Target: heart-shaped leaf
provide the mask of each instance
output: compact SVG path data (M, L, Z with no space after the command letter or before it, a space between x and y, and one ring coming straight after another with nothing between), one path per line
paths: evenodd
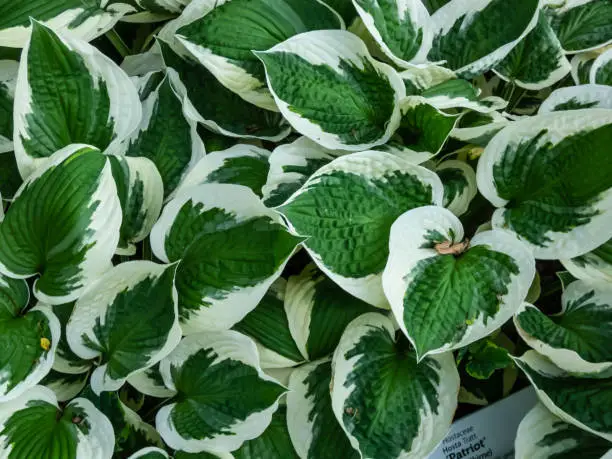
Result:
M23 280L11 279L0 275L0 347L2 351L0 355L0 403L19 396L41 381L51 369L61 333L60 323L49 307L40 305L26 312L29 300L29 291L27 283Z
M338 30L324 30L304 33L291 38L266 51L255 52L265 66L268 85L281 112L294 129L327 148L360 151L386 143L398 127L400 119L399 101L405 96L405 86L399 74L389 66L373 59L362 41L350 32Z
M99 365L92 374L91 384L94 392L118 390L132 373L155 364L168 354L179 342L182 333L178 322L177 297L174 280L177 265L160 265L147 261L133 261L118 265L94 282L78 300L66 328L68 343L75 354L84 359L99 359Z
M363 459L387 459L409 457L427 457L448 432L457 404L457 395L459 388L459 376L451 353L446 353L426 358L418 363L416 354L408 342L401 334L397 337L391 320L381 314L371 313L362 315L349 324L335 352L332 364L333 372L331 394L333 412L348 436L352 446L359 450ZM380 415L380 406L384 406L385 416Z
M184 334L205 330L229 329L254 309L275 279L279 277L283 267L301 239L290 235L280 223L280 218L275 212L266 208L258 197L248 187L232 184L205 184L187 188L168 203L151 234L151 244L153 251L158 258L167 262L180 261L177 271L176 284L179 296L179 311Z
M15 151L20 172L24 179L58 150L71 144L86 144L112 152L117 150L120 144L139 124L141 117L141 106L136 89L126 74L109 58L92 46L69 35L64 36L37 22L33 22L31 36L22 53L16 90L14 118L15 122Z
M526 296L535 274L535 262L528 248L511 235L502 231L487 231L479 233L470 241L464 241L463 227L455 215L442 207L426 206L404 213L391 227L389 259L383 274L383 287L400 328L415 346L419 359L427 355L460 348L488 335L512 317Z
M529 351L519 358L515 358L516 364L527 376L534 387L539 398L546 408L564 421L612 442L612 419L610 415L612 411L612 378L578 377L565 372L557 367L547 358L534 351Z
M612 350L609 344L612 337L612 288L606 283L595 284L588 282L574 281L563 292L562 311L549 317L531 304L524 304L515 315L515 323L522 338L535 350L551 359L559 367L567 372L578 373L593 373L600 372L612 367Z
M62 304L75 300L91 282L110 267L110 261L117 247L122 216L119 198L108 158L98 151L81 145L73 145L57 152L43 168L39 169L24 182L0 227L0 272L12 277L25 278L40 274L34 285L33 293L40 300L49 304Z
M601 109L585 109L543 114L514 122L499 132L487 146L478 163L477 176L478 188L482 195L498 208L492 218L493 227L513 230L531 249L537 259L572 258L586 253L612 238L611 214L612 192L612 158L609 154L609 146L612 141L612 111Z
M74 399L62 409L59 408L55 395L51 390L41 386L35 386L19 398L0 404L0 436L7 457L24 458L38 458L49 457L50 453L63 458L86 457L92 459L109 459L114 452L115 436L111 423L90 401L83 398Z
M174 31L181 44L195 57L214 74L220 83L247 101L265 109L277 110L266 86L263 68L250 50L265 51L295 35L312 30L327 29L337 29L343 25L339 16L323 2L316 0L278 0L271 2L264 0L197 0L191 2L179 18L172 22L168 34Z
M179 345L159 366L166 386L178 393L177 401L161 408L156 415L156 426L165 442L173 448L189 452L211 451L228 452L239 448L243 442L257 437L265 431L278 407L278 399L286 391L283 387L260 370L256 345L249 338L234 331L194 334L183 339Z
M451 0L432 15L434 34L432 48L427 57L432 61L444 61L446 67L455 71L460 77L468 79L484 73L492 68L504 58L536 25L538 17L539 0L517 0L510 2L503 0Z
M349 293L375 306L386 307L387 302L382 291L381 274L388 256L389 229L396 218L407 210L425 205L442 203L443 187L437 175L426 169L387 153L372 151L367 151L340 157L318 170L287 202L277 209L287 219L295 233L309 238L303 244L322 271Z

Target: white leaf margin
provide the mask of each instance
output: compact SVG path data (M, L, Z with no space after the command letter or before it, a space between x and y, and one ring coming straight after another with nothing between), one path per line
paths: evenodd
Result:
M217 355L212 366L226 359L236 360L255 369L260 379L281 385L274 379L263 372L259 365L259 357L255 343L248 337L232 330L227 331L199 333L185 337L172 353L160 362L160 372L167 387L171 390L176 390L170 368L180 366L201 349L213 349ZM247 418L232 425L232 433L218 435L213 438L203 439L188 439L181 437L175 428L171 419L171 414L176 403L169 404L161 408L156 415L156 427L164 441L173 448L189 452L195 452L206 451L214 453L224 453L236 450L246 441L256 438L266 430L278 408L281 395L270 407L259 412L251 414Z
M404 321L404 297L407 287L413 280L410 275L416 265L423 259L439 256L435 249L421 248L428 241L425 237L428 231L436 230L454 243L461 242L464 236L463 226L457 217L447 209L435 206L425 206L408 211L400 216L391 226L390 246L390 255L382 277L384 291L389 301L393 314L405 336L417 347ZM535 261L528 249L509 232L494 230L478 233L470 242L470 248L481 245L490 249L510 256L518 266L520 273L511 276L511 283L507 285L508 293L501 298L498 312L495 316L485 319L482 312L474 322L466 327L465 332L459 341L448 343L441 347L418 356L420 361L429 355L435 355L464 347L486 336L509 320L526 296L535 276Z
M548 98L544 100L539 109L538 114L549 113L555 111L556 106L572 101L581 104L595 104L591 108L599 108L612 109L612 86L593 84L585 84L582 85L560 88L552 92Z
M381 74L385 76L394 92L394 97L396 102L394 110L389 119L384 133L382 137L372 142L362 144L348 145L343 142L338 135L325 132L320 126L292 110L289 103L281 99L276 93L266 69L266 80L271 93L281 113L295 130L308 137L326 148L353 151L362 151L387 142L399 126L401 119L401 114L398 102L406 96L405 84L400 76L391 66L377 61L372 58L365 44L355 35L349 32L341 30L318 30L296 35L266 51L254 52L257 57L267 54L280 53L293 54L302 58L312 65L326 65L339 74L343 74L339 65L341 60L350 62L359 68L363 68L362 59L366 60Z
M148 261L139 260L127 262L116 266L99 279L90 285L83 295L77 300L72 314L66 326L66 337L69 345L75 354L84 359L92 360L99 357L101 353L88 347L81 336L85 334L92 342L99 344L98 340L93 331L97 318L104 327L105 315L109 307L118 295L148 278L153 277L159 278L169 269L175 270L176 265L161 265ZM178 319L178 295L173 282L172 289L174 320L168 331L167 337L163 346L154 353L148 357L148 361L144 368L154 365L170 353L179 343L181 336L181 331ZM107 372L107 361L93 370L90 383L93 391L98 395L103 391L114 391L119 389L126 381L129 376L142 369L136 369L124 378L116 379L111 378Z
M474 170L470 165L463 161L455 160L447 160L439 164L436 168L436 172L449 169L459 170L466 181L466 185L464 189L447 204L446 208L458 217L466 213L472 200L476 197L478 191L476 183L476 174Z

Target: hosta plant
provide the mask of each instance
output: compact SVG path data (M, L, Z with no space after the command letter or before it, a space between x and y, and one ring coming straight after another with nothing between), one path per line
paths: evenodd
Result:
M14 459L47 458L426 459L460 416L531 384L540 400L517 429L517 458L611 457L612 445L612 2L599 0L3 0L0 13L0 457Z

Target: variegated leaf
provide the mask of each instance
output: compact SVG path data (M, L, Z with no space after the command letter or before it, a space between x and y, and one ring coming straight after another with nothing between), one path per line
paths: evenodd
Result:
M289 329L302 355L311 361L331 355L336 347L345 328L352 320L364 313L377 311L373 307L346 292L313 265L309 263L299 275L290 277L287 283L285 300Z
M283 267L301 239L290 235L280 223L280 217L273 211L266 208L258 197L248 187L231 184L204 184L187 188L167 204L151 234L151 246L156 256L163 261L180 261L177 271L176 284L179 296L179 313L184 334L205 330L229 329L255 308L275 279L279 277Z
M74 374L61 373L52 369L39 384L51 389L54 392L56 397L59 402L67 402L78 396L88 383L89 379L89 372Z
M513 230L520 240L531 248L536 258L544 259L571 258L587 253L612 238L612 226L608 224L612 213L612 158L609 154L609 146L612 141L612 111L603 109L584 109L561 112L547 113L519 120L500 131L487 146L478 163L477 180L480 193L498 208L492 218L493 227Z
M585 84L583 85L560 88L552 92L548 98L544 100L539 109L539 114L556 111L577 110L587 108L603 108L612 109L612 86L592 84Z
M90 401L83 398L75 399L61 409L52 390L41 386L35 386L22 396L0 405L0 442L3 448L3 455L10 458L39 458L48 457L50 453L63 458L111 459L114 450L115 436L111 423Z
M598 56L594 62L590 70L589 81L592 84L598 84L612 86L612 48Z
M336 29L343 26L341 18L323 2L318 0L278 0L273 3L263 0L193 0L180 16L167 27L166 35L176 35L178 40L200 63L207 67L221 84L248 102L269 110L278 110L266 86L265 75L262 65L250 50L265 51L295 35L313 30Z
M589 281L590 280L612 282L612 238L602 245L583 255L570 259L565 259L561 260L563 265L575 278Z
M159 363L146 369L138 371L128 376L127 380L130 385L140 392L151 397L162 398L169 398L176 395L176 391L168 389L164 384L163 379L159 371Z
M526 296L535 274L535 262L529 250L512 235L500 230L480 232L470 241L464 239L463 227L457 217L442 207L424 206L407 212L397 219L391 228L389 258L383 274L383 287L400 328L415 346L419 360L428 355L458 349L490 334L511 318Z
M350 32L338 30L324 30L304 33L291 38L266 51L255 52L265 66L268 85L282 114L297 131L327 148L360 151L386 143L398 127L401 116L398 103L405 96L405 86L399 74L391 67L373 59L362 41Z
M17 193L14 201L0 226L0 272L12 277L25 278L40 275L34 284L33 293L38 299L49 304L62 304L75 300L89 284L110 267L111 258L117 247L122 216L120 203L109 160L99 151L80 145L73 145L55 153L44 167L29 176Z
M225 452L236 450L246 441L256 438L265 431L278 407L278 399L285 391L284 387L263 373L259 366L258 354L254 342L247 337L235 331L198 333L184 338L179 345L160 365L160 370L167 387L178 392L178 400L161 408L156 415L156 426L163 439L170 447L193 453L202 451Z
M529 346L550 359L561 369L573 373L597 373L612 368L612 350L609 345L612 338L612 287L606 283L595 283L580 281L574 281L563 291L561 312L548 316L532 305L524 303L515 315L514 322L521 336Z
M0 347L2 351L0 355L0 402L16 398L29 390L43 379L51 370L61 334L61 327L57 318L49 307L41 305L29 310L27 308L30 297L28 285L25 281L7 278L0 275Z
M590 71L595 60L599 55L595 52L587 52L583 53L577 54L571 59L570 63L572 68L571 73L573 79L576 85L587 84L590 82Z
M258 196L262 196L262 188L265 184L270 167L268 160L270 152L262 148L246 144L238 144L228 149L214 152L208 154L198 162L181 183L180 192L188 187L208 183L223 183L241 185L248 187Z
M363 315L351 322L344 333L333 357L331 395L333 412L348 436L352 446L360 451L361 457L365 459L390 459L410 457L423 458L429 455L448 432L457 404L459 377L452 354L446 353L426 358L418 362L415 351L401 334L397 336L391 320L381 314L371 313ZM380 406L384 406L385 416L380 415Z
M426 99L429 104L441 110L456 108L465 108L483 113L490 113L507 107L507 102L498 96L480 97L481 90L473 86L469 81L462 79L450 79L428 88L420 93L420 96Z
M464 161L454 160L448 160L439 164L435 170L442 182L444 187L444 193L443 206L457 216L460 216L466 213L471 202L478 193L476 182L476 174L472 167Z
M506 0L451 0L435 12L432 16L434 35L432 48L428 55L428 59L434 62L439 61L462 77L468 79L482 74L491 69L507 56L510 52L537 24L540 0L517 0L510 2Z
M160 265L147 261L134 261L117 265L92 284L78 300L66 328L68 343L75 354L84 359L98 359L99 365L92 373L91 384L95 393L118 390L133 373L151 366L170 353L180 340L181 330L178 322L177 295L174 283L176 265Z
M33 22L32 33L22 53L15 95L14 130L15 153L21 176L26 178L58 150L71 144L87 144L109 152L117 151L120 143L137 127L141 117L141 105L136 91L128 76L109 58L92 46L70 35L62 35L37 22Z
M307 238L303 244L321 270L347 292L377 307L387 307L387 301L382 290L381 275L388 256L389 229L396 218L407 210L429 204L442 205L443 186L435 173L390 154L376 151L367 151L343 156L322 167L285 203L277 209L287 220L293 232Z
M612 412L612 378L582 377L575 376L560 369L547 358L534 351L529 351L521 357L514 359L516 364L526 375L534 387L539 398L546 408L564 421L593 434L612 442L612 420L610 416Z

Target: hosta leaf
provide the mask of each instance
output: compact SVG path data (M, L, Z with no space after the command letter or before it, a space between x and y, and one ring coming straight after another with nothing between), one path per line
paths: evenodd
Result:
M555 7L555 2L550 2L551 6L545 10L549 17L552 27L566 52L571 53L588 50L600 47L612 42L612 4L606 0L567 0L559 7Z
M590 71L595 60L598 56L598 54L594 52L586 52L584 53L576 54L570 62L572 68L571 73L572 77L576 85L587 84L590 82Z
M354 0L354 5L365 25L385 54L397 65L401 67L409 67L411 62L424 62L431 47L433 32L430 25L430 18L429 13L421 0Z
M471 202L477 194L476 175L472 167L468 164L462 161L454 160L448 160L439 164L436 168L436 172L442 181L444 188L444 193L443 206L457 216L460 216L466 213Z
M407 210L425 205L442 203L443 187L438 177L433 172L387 153L368 151L340 157L320 169L284 204L278 209L288 221L294 232L308 238L303 244L322 271L349 293L375 306L386 307L387 302L382 291L381 274L388 256L389 229L396 218Z
M231 453L210 453L205 451L197 453L190 453L182 451L177 451L174 456L175 459L235 459Z
M459 350L457 360L457 364L465 360L465 371L471 377L480 380L484 380L488 379L498 370L503 369L512 364L512 360L507 350L503 347L498 345L488 338L485 338Z
M612 109L612 86L590 84L561 88L552 92L550 96L540 105L539 114L557 111L585 109L586 108L603 108Z
M540 401L554 414L564 421L601 437L612 442L612 419L610 415L612 411L612 378L590 378L573 376L556 367L551 361L534 351L529 351L519 358L515 358L515 362L526 375L535 388Z
M12 459L57 457L74 459L78 458L99 459L108 459L112 456L115 442L113 427L109 421L90 401L83 398L74 399L62 409L59 408L55 395L51 390L41 386L35 386L20 397L0 405L0 441L5 457Z
M400 75L405 83L407 95L418 95L422 92L432 87L450 80L457 78L456 74L451 70L441 66L429 63L426 67L421 65L409 67L401 72Z
M467 111L461 117L458 123L451 133L451 137L466 143L482 146L486 146L494 135L511 122L510 120L497 112L483 113L472 111Z
M14 152L10 151L5 153L0 153L0 194L2 195L2 199L7 200L11 200L23 182L19 173ZM12 140L11 143L10 141L12 151Z
M13 151L13 104L19 62L10 60L0 60L0 154ZM5 180L4 173L0 180L0 186L4 186L1 182Z
M452 108L465 108L483 113L488 113L505 108L507 106L507 102L499 97L493 96L481 98L479 89L475 88L470 82L462 79L450 79L429 88L421 92L420 96L426 99L429 104L441 110Z
M314 360L331 355L337 345L344 330L351 321L362 314L376 310L363 301L349 294L317 269L314 265L310 264L297 276L292 276L288 279L285 303L291 334L302 354L309 360Z
M402 117L397 133L402 139L405 147L418 152L424 151L429 152L435 155L440 151L456 124L458 119L458 115L450 115L443 112L428 103L428 100L419 96L410 96L403 99L400 104Z
M268 84L282 114L297 131L327 148L360 151L386 142L398 127L400 119L399 101L405 96L405 86L399 74L389 66L374 60L361 40L350 32L326 30L301 34L275 46L268 51L255 53L265 65Z
M128 459L169 459L170 457L167 452L159 448L155 447L147 447L138 451L131 455Z
M286 391L282 386L262 372L259 366L257 350L252 340L234 331L194 334L183 339L179 345L159 366L166 386L179 392L177 401L161 408L156 417L156 426L165 442L172 448L190 452L210 451L227 452L239 448L243 442L257 437L265 431L278 407L278 399Z
M248 441L243 444L240 449L233 452L234 459L298 459L299 457L296 453L288 432L287 419L287 410L284 406L280 406L273 416L270 424L263 434L256 438Z
M91 40L103 34L114 26L125 13L133 9L130 5L130 0L112 2L97 0L57 0L50 2L46 0L15 0L10 2L3 3L0 8L0 46L13 47L23 47L26 43L31 30L30 18L34 18L56 29L60 29L87 41Z
M487 146L479 161L477 173L478 188L482 195L498 208L492 218L493 228L507 228L515 232L532 250L536 258L545 259L570 258L581 255L597 247L612 237L612 227L609 223L612 198L612 158L609 154L609 146L612 141L612 111L601 109L584 109L543 114L517 121L500 131Z
M74 308L74 302L52 306L53 312L60 322L61 328L61 337L57 347L53 364L53 370L62 374L78 374L83 375L92 367L93 362L83 359L75 354L70 347L67 340L66 327Z
M187 173L205 154L204 145L197 132L197 125L195 121L184 116L181 99L172 87L170 79L166 76L158 86L143 101L143 116L138 128L125 143L124 149L126 156L143 157L150 159L156 166L162 178L164 197L172 196L181 181Z
M612 48L599 56L594 62L590 70L590 75L589 79L591 84L598 84L612 86Z
M457 404L457 395L459 388L459 376L451 354L447 353L427 358L418 363L416 354L402 334L397 337L391 320L380 314L364 314L353 321L347 328L334 355L331 395L333 412L348 436L352 446L359 450L363 459L384 459L410 457L427 457L448 432ZM381 416L382 406L386 415Z
M301 239L291 236L279 222L280 218L275 212L266 208L258 197L248 187L231 184L204 184L187 188L167 205L151 234L151 244L153 251L158 258L165 261L181 261L177 271L176 284L179 296L179 311L184 334L205 330L228 329L238 322L257 305L274 280L279 276L286 262Z
M247 101L265 109L278 110L266 86L263 68L250 50L265 51L297 34L313 30L336 29L342 27L342 22L338 15L320 0L194 0L184 11L172 26L181 44L218 79L220 83Z
M232 328L250 337L254 340L258 348L262 368L283 368L295 366L305 359L298 348L290 331L290 326L284 305L286 286L287 281L279 277L272 285L255 309L248 314L245 318Z
M135 243L142 241L149 234L161 211L164 196L163 181L154 163L149 159L142 157L135 158L111 156L110 161L122 209L123 216L120 231L120 239L118 244L117 253L123 255L134 255L136 251Z
M183 103L184 110L187 115L214 132L232 137L247 138L256 138L273 141L280 141L288 135L290 130L279 113L270 111L254 106L223 86L207 68L188 57L182 57L175 53L169 45L159 39L165 65L174 70L176 74L170 71L171 80Z
M566 57L559 41L551 27L544 13L540 12L536 27L493 69L503 79L514 83L518 86L530 90L537 90L548 87L556 83L566 76L571 70L570 63Z
M432 14L434 36L432 48L427 57L432 61L443 61L445 66L455 71L460 77L468 79L484 73L501 61L536 25L538 16L539 0L517 0L510 2L503 0L452 0Z
M379 146L374 149L376 151L381 151L386 152L403 159L415 165L420 165L432 159L435 155L425 151L415 151L404 145L399 136L396 134L393 139L384 145Z
M83 390L87 383L89 378L89 373L85 372L80 374L71 374L61 373L54 370L51 370L40 383L42 385L50 389L55 393L56 397L59 402L65 402L73 399Z
M109 161L104 155L97 151L82 145L73 145L57 152L43 168L38 170L24 182L0 227L0 271L12 277L26 278L39 274L33 289L34 295L40 300L50 304L63 304L76 299L85 287L109 267L111 258L117 246L121 221L121 208Z
M2 351L0 355L0 403L19 396L41 381L51 369L61 333L60 323L49 307L41 306L36 307L24 313L29 301L29 290L26 281L7 278L0 275L0 347Z
M337 420L332 409L332 403L330 389L332 382L332 367L330 359L326 359L301 366L292 373L289 384L289 391L287 395L287 423L290 435L300 459L359 459L359 454L352 446Z
M612 350L609 344L612 337L612 288L606 283L594 284L581 281L574 281L563 291L562 311L549 317L530 304L523 304L515 316L515 324L522 338L535 350L551 359L560 368L571 373L593 373L600 372L612 367Z
M479 233L465 247L463 228L458 218L442 207L426 206L407 212L395 221L391 229L389 258L383 274L383 287L400 328L415 346L419 359L427 355L460 348L486 336L510 319L526 296L535 274L535 262L528 248L511 235L502 231L487 231Z
M181 334L178 318L176 291L174 285L176 265L160 265L147 261L133 261L116 266L92 284L76 303L71 317L66 327L68 342L75 354L86 359L99 359L99 365L92 374L91 384L94 392L118 390L132 373L155 364L168 354L179 342Z
M159 371L159 363L146 369L134 373L128 377L128 383L140 392L151 397L162 398L169 398L176 395L176 391L168 389L164 384L163 379Z
M305 183L307 179L321 167L337 157L348 153L344 151L326 149L315 142L306 137L301 137L291 143L278 146L269 157L269 171L266 182L262 189L264 203L269 207L275 207L282 204Z
M561 260L564 267L576 278L584 280L596 280L612 282L612 238L595 249L587 253L576 258Z
M265 184L270 166L268 162L270 152L262 148L246 144L238 144L225 150L210 153L200 160L185 178L181 185L181 190L191 186L207 183L225 183L248 186L258 196L262 196L262 188Z
M184 7L190 3L190 0L137 0L138 4L143 8L154 13L162 14L166 14L179 13L184 9Z
M141 117L141 107L136 90L126 74L110 59L90 45L73 37L60 35L40 23L34 22L31 36L22 53L15 97L15 151L20 172L23 178L28 176L56 151L71 144L81 143L91 145L103 150L114 151L125 138L137 127Z
M144 422L138 414L126 406L121 400L117 392L104 392L98 396L90 389L88 388L83 391L82 397L86 398L109 419L115 432L116 443L115 447L115 451L120 453L122 457L135 452L146 446L153 446L162 447L163 443L159 434L152 426Z
M528 412L519 425L515 443L515 459L559 459L577 457L585 459L607 459L612 453L612 443L604 439L565 422L553 414L539 402L533 409Z

